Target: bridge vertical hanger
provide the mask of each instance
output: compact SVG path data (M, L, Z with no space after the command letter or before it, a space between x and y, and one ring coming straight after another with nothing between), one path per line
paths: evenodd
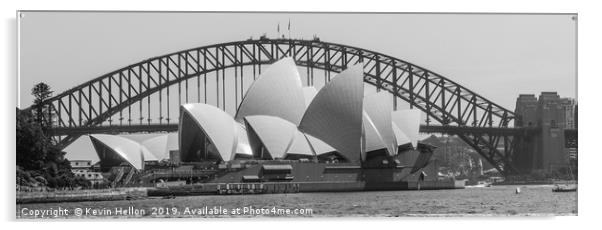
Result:
M216 107L220 108L219 107L219 64L220 66L219 55L218 49L216 46L215 50L216 62L216 69L215 73L216 83Z
M394 61L393 59L391 64L393 67L391 71L392 71L393 79L393 88L394 92L393 97L393 110L396 111L397 109L397 94L399 93L398 84L399 77L397 74L397 68L394 68L397 66L395 60Z
M431 92L429 88L430 84L430 82L429 81L425 81L425 95L426 100L430 100L431 94ZM426 103L425 108L426 106L426 112L427 116L426 117L426 124L429 125L431 120L430 119L430 115L431 107L429 103ZM428 73L426 73L424 77L428 79Z
M447 107L446 106L445 100L446 102L446 96L445 83L444 79L441 79L439 85L440 83L440 89L441 87L440 93L441 97L440 103L441 101L441 107L444 111ZM444 115L443 117L443 121L444 125L450 124L449 123L449 119L447 115Z
M241 45L240 49L239 47L240 53L240 63L241 61L240 70L240 100L242 101L243 97L244 99L245 94L244 89L245 91L245 72L244 65L241 64L244 63L243 57L244 58L243 54L243 50L244 46ZM234 112L238 110L238 103L237 103L234 108Z
M260 58L257 58L256 53L256 46L254 43L252 46L253 50L252 48L252 53L254 58L256 58L256 59L255 60L256 63L260 62ZM256 64L254 64L252 65L253 71L253 80L256 80Z
M460 90L458 86L456 89L456 100L457 106L456 104L457 109L457 113L458 113L457 117L460 118L461 121L463 121L462 117L461 104L461 99ZM457 125L466 125L463 123L459 124Z
M225 90L226 92L225 86L226 82L225 81L225 76L226 72L225 65L225 53L223 48L222 51L222 61L221 59L223 69L222 70L222 107L225 112L226 110L226 105L225 103L226 99Z
M160 88L159 91L159 124L162 124L163 120L162 109L163 111L162 104L163 106L162 100L163 92L163 88ZM158 61L158 72L159 80L158 78L159 84L160 85L162 85L162 78L163 80L162 74L163 76L162 69L162 62L160 61Z
M85 100L86 98L86 102L88 105L88 112L87 117L84 123L85 125L90 119L90 118L92 115L91 110L92 112L92 106L90 106L90 101L85 94L85 91L83 94ZM91 87L88 86L87 89L88 87L88 95L91 95ZM82 101L79 102L82 103Z
M313 46L309 46L309 54L308 58L309 62L308 63L310 70L310 76L311 84L308 86L314 86L314 60L313 62L314 55L313 50Z
M117 87L119 88L119 103L123 103L123 94L122 80L123 76L122 72L119 72L119 82ZM122 125L123 125L123 110L119 110L119 124Z
M69 102L68 108L69 106L67 113L69 117L69 127L73 127L76 126L75 122L72 116L72 96L74 95L69 95L68 98L68 104Z
M128 94L128 98L130 98L132 97L131 92L132 87L131 82L131 69L129 69L127 75ZM131 106L128 106L128 125L131 125L131 120L132 122L131 115Z
M167 111L167 116L166 120L169 125L170 122L170 101L171 103L170 96L170 87L166 87L167 104L166 113ZM170 82L170 75L171 71L170 66L170 62L168 61L166 61L166 68L167 82ZM169 56L168 57L169 59Z
M99 114L102 114L102 104L103 100L102 93L102 88L103 80L101 80L100 82L99 80L98 98L98 102ZM50 112L52 111L49 108L49 118L53 117L52 116Z
M264 45L262 44L257 44L257 48L258 56L259 57L258 60L259 60L258 65L258 75L261 75L262 57L262 53L259 49Z
M207 104L207 73L206 71L203 72L204 82L204 103ZM208 51L205 49L203 49L203 65L205 70L207 69L207 57L206 52Z
M177 71L176 80L178 83L178 106L182 105L181 90L181 81L179 80L181 77L181 56L179 53L177 56Z
M80 107L78 107L79 117L78 115L79 122L79 126L82 126L82 108ZM77 104L81 105L81 90L78 90L78 97Z
M238 67L236 67L234 68L235 72L234 77L235 85L234 89L235 95L234 111L236 111L236 109L238 102ZM234 46L234 50L235 60L238 60L238 47L236 46Z
M138 83L138 87L139 86L138 92L142 92L142 86L143 82L141 70L141 65L138 65L138 74L137 76L139 85ZM143 100L142 98L138 104L139 106L139 120L141 126L143 122L143 113L142 104Z
M188 104L189 97L188 88L189 90L188 78L186 78L185 81L185 103ZM189 69L188 53L187 52L184 58L185 66L185 76L188 76L189 72L188 68Z
M201 74L198 74L197 77L197 103L200 103L200 82ZM197 72L201 72L200 61L200 52L197 48L196 53L196 60Z
M325 71L324 69L324 84L327 84L330 80L330 71L326 70L329 69L329 65L328 64L330 61L329 49L327 49L324 45L323 50L323 58Z
M377 82L376 91L379 93L382 87L381 74L381 68L380 63L379 56L376 56L374 60L375 61L376 73L376 77L375 75Z
M147 121L150 126L152 120L151 115L151 106L150 99L151 101L151 97L150 94L147 98ZM147 89L150 88L150 83L151 77L149 72L150 66L150 62L148 62L147 65L146 69L147 85Z
M408 65L408 70L409 76L408 74L409 85L410 101L413 102L414 102L414 90L413 75L414 77L412 66L410 65ZM414 107L414 103L409 103L410 105L410 109L413 109Z
M274 57L274 53L275 55L275 60L278 60L279 58L279 54L278 52L274 52L274 43L270 43L270 48L272 56L273 59ZM274 60L269 60L272 61Z

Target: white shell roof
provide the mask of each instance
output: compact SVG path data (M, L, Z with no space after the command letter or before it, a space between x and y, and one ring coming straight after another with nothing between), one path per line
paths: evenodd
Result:
M367 154L364 154L375 150L384 149L386 145L376 127L376 126L369 116L365 113L364 114L363 118L364 132L364 143L365 147L364 148L363 157ZM365 158L361 159L365 160Z
M394 132L391 125L392 124L391 113L393 110L392 106L389 100L388 93L381 92L375 94L369 95L364 98L364 110L366 115L368 116L372 126L378 137L383 145L378 149L386 148L390 156L396 155L398 147ZM374 138L367 138L366 143L366 151L373 151L367 148L377 143L370 143L367 141ZM369 134L368 127L365 126L366 130L366 137Z
M297 130L296 129L295 134L295 135L288 150L287 149L287 154L292 154L309 155L313 156L314 154L306 136L301 132Z
M393 131L394 131L398 146L404 145L410 143L411 143L411 141L403 131L394 123L392 123L392 125Z
M100 160L98 155L95 150L89 136L81 136L72 143L62 150L66 153L65 158L69 160L87 160L91 161L91 164L96 164Z
M178 150L178 133L170 133L161 135L142 141L141 144L160 160L169 159L169 152L174 150Z
M237 123L235 125L237 129L237 145L235 153L238 154L242 154L252 156L253 154L249 143L248 136L246 129L243 124Z
M280 158L284 158L287 150L291 144L297 130L296 126L292 123L279 117L267 116L248 116L244 118L249 132L253 132L259 139L260 143L251 143L251 145L256 144L258 147L261 143L265 147L271 156L272 159ZM250 141L254 141L252 138Z
M214 106L200 103L195 103L193 104L186 104L181 106L179 134L179 138L181 155L191 154L185 152L193 143L189 143L194 140L194 138L188 137L183 137L183 133L190 133L193 126L199 128L204 131L211 143L214 144L222 160L226 161L231 159L236 149L238 143L237 138L237 130L234 119L228 114L222 110ZM187 120L182 117L189 116L194 121L193 124L181 124Z
M309 105L317 93L317 90L312 86L308 86L310 87L303 87L303 91L305 102L306 107L309 106Z
M403 133L408 137L414 148L418 147L416 146L419 139L419 131L421 116L420 110L411 109L409 110L399 110L392 112L392 120ZM401 144L403 143L398 143Z
M306 137L311 146L310 147L312 148L316 155L319 155L336 151L337 150L326 143L319 139L308 134L305 134Z
M322 140L338 150L348 161L357 162L361 159L362 123L363 100L364 94L363 69L361 64L351 67L335 76L332 80L322 87L316 95L307 109L299 126L300 130Z
M279 117L293 123L297 126L300 122L306 107L305 100L302 88L302 83L297 68L293 59L288 57L274 63L256 79L247 91L234 119L242 124L244 118L248 116L259 115L265 115Z
M131 165L135 168L139 170L144 167L144 161L154 161L159 160L153 154L140 144L132 140L122 137L114 135L98 134L93 135L89 135L92 142L98 141L119 155L119 157ZM102 161L103 159L99 159Z

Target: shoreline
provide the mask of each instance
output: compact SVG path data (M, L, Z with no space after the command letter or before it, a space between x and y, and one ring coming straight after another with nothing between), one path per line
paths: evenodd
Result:
M511 181L495 182L491 184L495 186L498 185L546 185L565 184L578 184L578 180L542 180L540 181Z
M18 191L16 193L16 204L39 203L49 203L72 202L95 201L129 200L134 199L143 199L148 197L148 188L144 187L134 187L130 188L102 189L71 190L59 191L26 192Z

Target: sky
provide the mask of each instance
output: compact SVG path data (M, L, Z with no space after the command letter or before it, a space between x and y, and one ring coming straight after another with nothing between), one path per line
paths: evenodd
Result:
M190 48L231 41L245 40L251 37L257 38L265 33L270 37L277 37L277 24L285 32L289 19L291 23L291 37L310 39L316 34L323 41L355 46L387 54L429 69L458 83L510 110L514 110L515 101L519 94L538 94L543 91L556 91L563 97L577 98L576 79L576 20L569 14L522 15L512 14L358 14L306 13L211 13L189 12L185 13L117 12L21 12L19 46L20 50L19 103L21 107L30 106L33 99L30 93L34 84L44 82L50 85L56 94L112 71L148 58Z
M30 91L34 84L43 81L50 85L56 94L109 72L147 58L195 47L230 41L244 40L251 37L257 38L264 33L276 38L276 28L279 22L283 32L290 18L291 24L291 37L309 39L315 34L325 41L355 46L384 53L429 69L455 81L513 111L516 98L519 94L538 94L542 91L557 91L563 97L576 97L576 45L575 41L576 21L572 19L573 15L519 15L497 14L387 14L231 13L169 13L103 12L24 12L20 20L20 105L29 106L33 100Z

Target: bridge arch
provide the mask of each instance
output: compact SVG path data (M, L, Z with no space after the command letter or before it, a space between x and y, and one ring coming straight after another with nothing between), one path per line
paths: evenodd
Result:
M240 70L242 75L244 67L251 67L260 73L262 65L270 64L285 56L292 56L297 65L307 68L307 82L313 84L313 69L319 69L329 74L340 72L348 66L357 63L364 63L365 82L374 86L379 90L385 90L394 95L394 108L398 98L421 110L427 114L427 122L431 119L444 125L459 126L506 128L514 120L514 113L506 109L453 81L428 69L394 57L374 51L345 45L314 40L276 39L249 40L223 43L194 48L144 60L98 77L59 94L45 101L42 106L47 106L49 114L54 114L54 127L91 127L101 125L108 120L112 126L111 117L138 102L169 87L206 74L215 73L219 84L219 71L224 75L226 69ZM488 134L456 133L461 138L501 171L505 171L511 163L511 155L514 151L511 137ZM75 140L78 135L67 135L58 143L63 147ZM503 150L500 150L500 141L503 141Z

